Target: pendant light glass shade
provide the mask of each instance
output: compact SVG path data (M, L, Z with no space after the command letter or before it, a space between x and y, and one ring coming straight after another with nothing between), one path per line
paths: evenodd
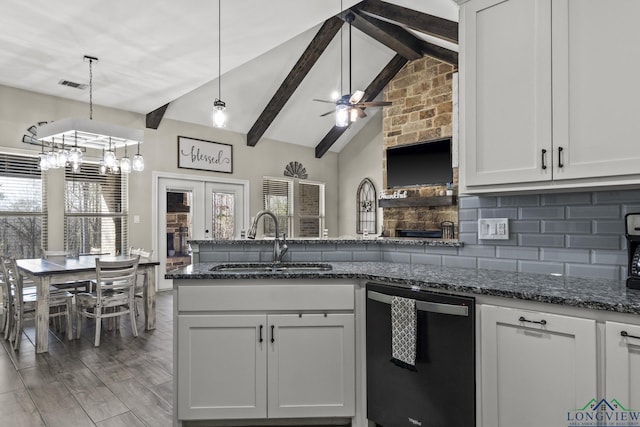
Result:
M133 157L132 164L132 169L135 171L143 171L144 169L144 159L140 153L140 145L138 142L138 150L137 154Z
M217 98L214 102L213 118L213 122L216 127L221 128L226 127L226 121L227 119L226 114L224 111L227 105L222 101Z
M349 126L349 107L345 104L340 103L336 105L335 118L335 127L345 127Z

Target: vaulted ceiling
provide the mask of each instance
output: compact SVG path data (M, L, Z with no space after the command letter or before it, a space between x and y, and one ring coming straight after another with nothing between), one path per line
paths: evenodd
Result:
M315 148L317 157L329 150L338 151L370 120L380 120L379 109L367 111L368 116L347 129L335 128L333 115L319 117L332 105L311 101L315 98L329 99L332 92L349 93L348 26L342 23L348 8L355 14L352 35L352 88L365 90L365 97L372 101L405 62L426 54L457 64L457 5L451 0L418 1L414 0L365 1L343 0L221 0L220 29L218 25L218 2L205 0L109 0L91 0L56 2L44 0L3 0L0 5L0 84L81 101L88 102L88 90L80 90L58 84L60 80L88 84L88 64L83 61L83 54L98 57L99 61L94 67L93 103L147 115L147 127L161 126L163 117L211 127L212 100L219 97L227 103L228 129L247 135L247 144L254 145L267 138Z

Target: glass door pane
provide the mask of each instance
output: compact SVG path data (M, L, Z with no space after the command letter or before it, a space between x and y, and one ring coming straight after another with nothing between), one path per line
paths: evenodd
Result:
M206 227L205 234L216 240L224 240L240 238L240 233L244 226L244 188L242 185L210 182L205 184L205 206L207 206L205 223Z
M188 243L193 233L193 214L192 210L193 202L193 195L191 191L168 190L166 194L167 201L166 206L166 271L189 265L191 261L190 251Z

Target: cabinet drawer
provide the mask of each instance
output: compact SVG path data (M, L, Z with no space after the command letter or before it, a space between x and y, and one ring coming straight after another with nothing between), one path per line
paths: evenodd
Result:
M214 311L218 312L243 310L248 311L289 310L296 311L319 310L354 310L354 286L350 284L332 284L277 285L257 284L255 285L182 286L178 287L178 308L179 312L198 311Z

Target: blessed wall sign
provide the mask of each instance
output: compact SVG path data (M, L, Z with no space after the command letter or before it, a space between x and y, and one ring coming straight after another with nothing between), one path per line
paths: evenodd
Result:
M182 136L178 136L178 167L182 168L202 170L227 173L232 173L232 145L203 140L186 137Z

